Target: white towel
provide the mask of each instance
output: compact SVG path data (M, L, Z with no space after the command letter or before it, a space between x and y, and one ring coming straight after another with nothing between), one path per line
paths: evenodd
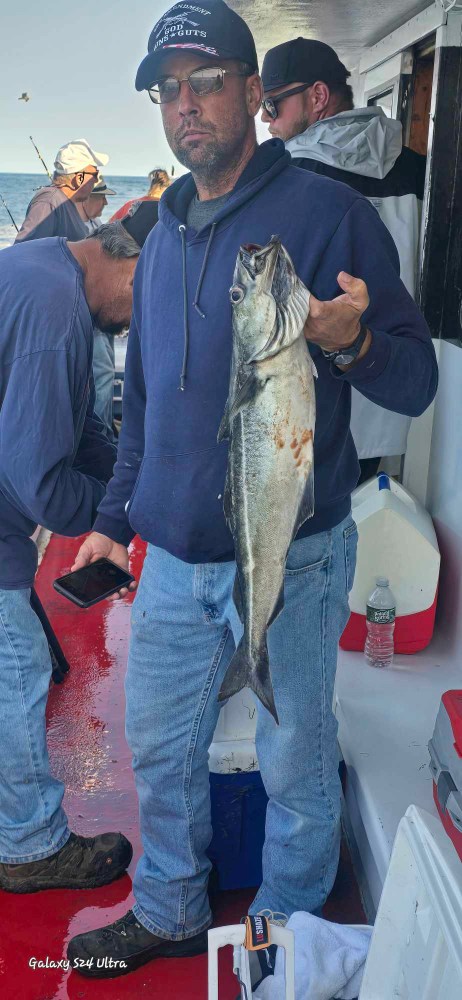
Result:
M296 912L290 918L286 926L294 932L295 944L295 1000L353 1000L358 996L373 927L357 928L353 926L336 924L304 912ZM278 947L274 975L266 978L254 994L255 1000L281 1000L285 997L284 984L284 950Z

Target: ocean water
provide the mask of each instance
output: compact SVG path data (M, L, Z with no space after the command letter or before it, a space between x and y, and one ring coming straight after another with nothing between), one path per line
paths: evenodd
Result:
M0 173L0 193L4 199L19 229L24 219L28 205L36 190L50 182L44 173L38 174ZM103 221L108 220L113 213L129 199L139 197L147 192L149 185L146 177L114 177L104 174L106 182L117 194L108 198L108 204L105 208L102 215ZM16 232L5 208L0 199L0 249L14 243Z

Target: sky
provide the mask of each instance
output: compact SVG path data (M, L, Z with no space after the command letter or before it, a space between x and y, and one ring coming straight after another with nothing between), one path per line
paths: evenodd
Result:
M137 67L146 53L149 34L159 17L174 1L164 0L80 0L76 3L65 0L61 6L48 0L4 0L0 4L0 172L40 173L41 166L29 138L31 134L50 170L58 147L74 139L85 138L95 150L107 152L111 159L104 171L110 175L146 175L153 167L164 166L170 171L174 163L176 175L185 171L175 161L164 137L159 109L152 105L146 92L136 93L134 83ZM31 96L29 102L17 101L24 90ZM259 132L261 140L267 136L264 126Z

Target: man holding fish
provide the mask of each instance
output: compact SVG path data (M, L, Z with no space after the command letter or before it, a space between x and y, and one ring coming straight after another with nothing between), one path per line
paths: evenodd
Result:
M141 256L135 277L133 317L127 357L123 424L117 463L92 533L78 553L75 569L103 555L126 567L128 545L137 531L149 544L133 612L127 680L127 738L133 753L144 851L134 876L135 907L111 926L74 937L68 949L70 958L118 958L128 972L156 957L192 955L205 950L211 917L206 890L210 865L206 853L211 838L208 757L222 699L248 684L258 693L257 754L268 800L262 883L250 911L319 911L332 887L339 859L340 801L335 719L331 708L339 639L348 617L348 595L355 568L356 532L349 499L360 469L349 429L351 386L383 406L416 416L425 410L437 390L437 365L427 326L400 280L396 248L372 206L352 189L293 166L279 139L257 146L254 121L262 100L255 45L247 24L220 0L176 3L154 27L135 85L157 104L172 151L191 172L174 182L160 201L159 220ZM83 974L109 975L97 962Z

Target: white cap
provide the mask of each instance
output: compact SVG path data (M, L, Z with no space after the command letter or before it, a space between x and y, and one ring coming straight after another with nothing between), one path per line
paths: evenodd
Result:
M54 164L56 174L65 175L77 173L89 165L99 168L107 165L109 158L107 154L94 151L85 139L75 140L62 146L58 151Z

